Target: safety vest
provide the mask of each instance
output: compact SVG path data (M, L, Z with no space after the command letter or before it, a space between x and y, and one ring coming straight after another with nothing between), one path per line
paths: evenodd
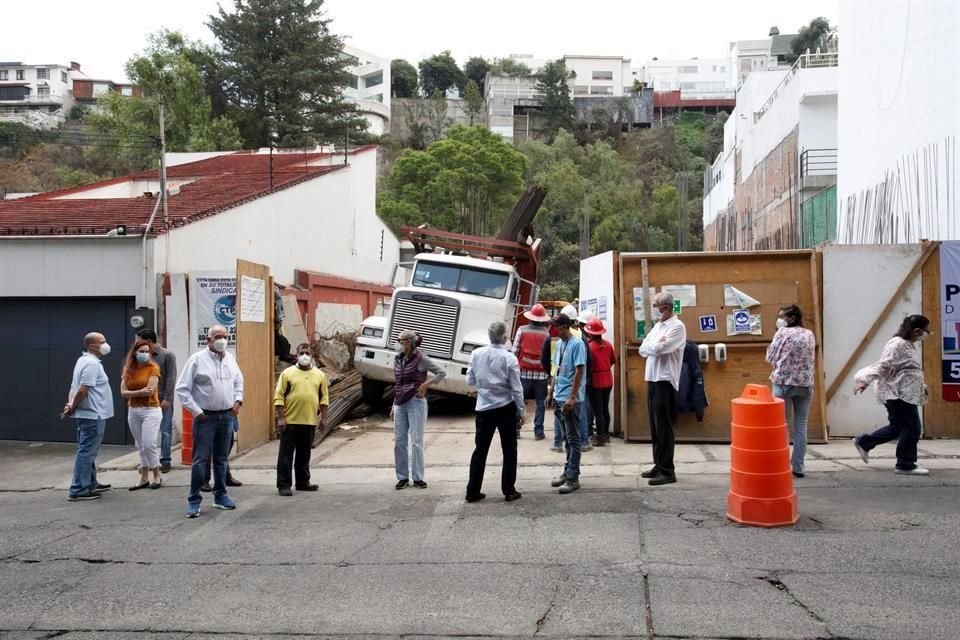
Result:
M549 330L545 328L533 327L526 326L521 329L517 338L518 346L518 358L520 369L526 371L530 371L543 372L543 367L541 363L541 355L544 342L549 339Z

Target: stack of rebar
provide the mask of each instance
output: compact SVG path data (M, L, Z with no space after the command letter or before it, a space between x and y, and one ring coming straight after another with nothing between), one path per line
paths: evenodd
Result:
M334 430L362 399L361 376L358 371L353 370L345 374L339 376L335 381L331 382L329 390L329 405L324 429L316 431L313 442L314 448L320 444L326 436Z
M543 202L547 192L546 188L538 184L534 184L527 188L506 218L496 236L497 239L522 242L526 239L522 236L530 225Z

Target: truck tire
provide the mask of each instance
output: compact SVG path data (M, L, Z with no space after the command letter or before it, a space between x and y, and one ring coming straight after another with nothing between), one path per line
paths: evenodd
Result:
M370 379L364 377L361 381L362 398L364 402L375 408L381 408L384 404L384 395L386 388L386 383L382 381Z

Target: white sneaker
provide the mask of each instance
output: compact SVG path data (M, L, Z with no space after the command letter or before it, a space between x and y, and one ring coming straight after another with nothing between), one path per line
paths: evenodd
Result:
M895 468L895 473L905 475L928 476L930 472L928 469L917 466L910 470Z
M861 459L865 464L869 464L869 452L861 447L859 443L859 438L855 437L852 441L854 446L858 453Z

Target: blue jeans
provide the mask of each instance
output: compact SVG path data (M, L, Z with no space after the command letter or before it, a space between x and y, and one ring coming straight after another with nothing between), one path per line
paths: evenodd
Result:
M226 495L227 459L234 427L234 417L230 411L221 413L205 414L205 419L193 422L193 444L190 492L188 498L189 504L199 504L202 500L200 488L204 483L212 453L213 459L214 498Z
M394 405L395 463L396 474L398 480L409 480L411 473L410 465L412 457L412 481L422 481L424 477L424 434L428 411L427 399L414 397L405 403L398 405ZM412 448L412 456L408 453Z
M564 439L564 430L563 421L560 412L554 410L554 448L559 449L563 447Z
M589 444L589 428L593 418L592 411L589 402L584 402L582 403L578 403L581 413L580 418L579 429L580 441L582 446L585 446Z
M564 474L567 479L577 481L579 477L580 470L581 450L580 429L582 409L582 403L576 403L569 413L564 414L562 408L564 404L558 400L555 414L564 427L564 436L566 443L566 462L564 470Z
M805 455L807 447L808 421L809 411L813 395L811 387L773 384L774 396L785 400L785 412L788 423L793 415L793 450L791 460L792 470L796 473L804 473L805 465Z
M536 407L534 419L534 433L538 436L544 433L545 404L547 395L547 379L540 380L521 378L524 396L526 398L533 397L536 403Z
M71 497L88 495L95 490L98 485L95 460L104 435L105 425L105 419L93 419L77 418L77 450L72 480L68 493Z
M160 456L159 460L161 465L171 463L172 426L173 418L173 402L171 401L170 405L167 409L162 409L162 416L160 426Z

